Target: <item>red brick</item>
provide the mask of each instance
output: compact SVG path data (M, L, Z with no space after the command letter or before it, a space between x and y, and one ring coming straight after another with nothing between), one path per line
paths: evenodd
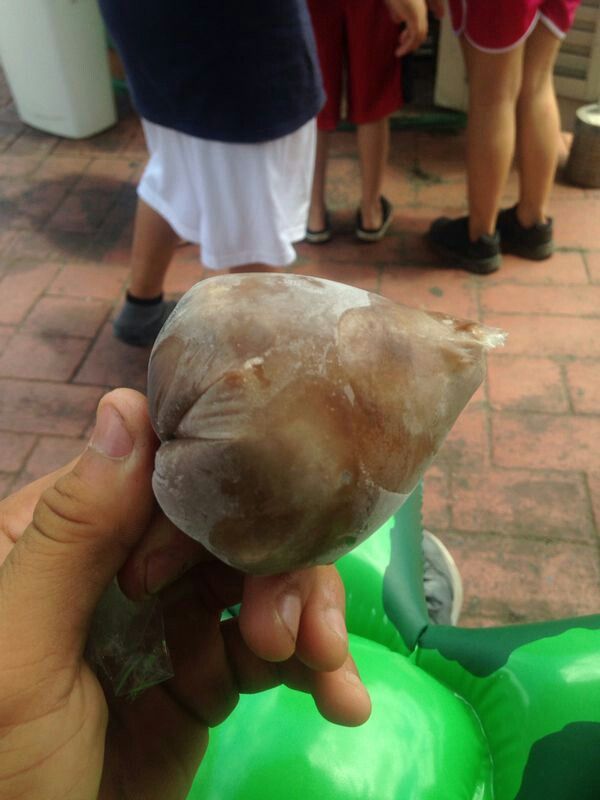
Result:
M498 533L504 535L522 535L534 538L595 542L595 528L583 476L576 473L554 473L535 470L506 470L494 468L484 468L477 471L453 470L451 499L452 509L451 525L454 529L466 531Z
M358 241L354 235L354 223L348 230L348 213L334 214L332 223L334 235L332 242L325 245L317 246L302 241L294 245L299 258L297 266L302 267L306 264L324 264L329 268L332 264L348 262L376 266L387 264L400 264L402 256L402 240L398 233L397 223L394 221L392 228L386 237L379 242L367 245Z
M60 204L68 190L67 186L59 182L45 181L38 182L33 178L14 178L9 181L2 181L2 195L8 206L6 217L11 227L22 229L36 228L45 222Z
M390 163L387 168L385 173L382 193L387 197L394 206L415 202L417 195L417 185L408 172L405 165ZM357 181L357 190L359 185Z
M137 164L129 158L125 159L121 158L117 159L113 158L94 158L90 163L85 173L86 178L105 178L111 182L128 182Z
M11 146L8 152L9 155L25 157L30 156L42 156L52 151L59 139L49 134L24 126L22 132L18 138Z
M137 389L144 392L146 387L147 364L151 348L138 348L127 345L114 338L111 324L106 324L80 369L75 378L75 383L99 385L112 388L125 387Z
M479 469L483 465L489 464L490 457L489 442L487 427L487 411L471 402L458 418L441 448L434 462L440 466L471 468Z
M583 198L579 201L575 200L553 200L551 207L555 222L554 231L555 240L558 247L587 248L598 248L598 228L593 221L600 219L600 198Z
M46 336L70 336L93 337L104 322L112 306L108 302L89 298L78 298L55 296L51 295L40 298L26 319L23 325L25 330Z
M454 134L445 132L432 134L422 133L417 137L416 158L419 170L427 174L441 176L447 179L454 178L462 178L465 174L465 132Z
M61 139L52 154L59 156L84 156L104 158L119 157L122 149L126 146L132 135L131 123L126 119L121 118L118 125L87 139Z
M164 288L165 293L170 294L181 295L204 277L209 277L211 273L203 269L199 261L194 261L188 262L180 261L176 263L172 263L167 273Z
M597 613L600 602L600 572L597 546L574 543L553 542L496 536L447 534L444 539L459 567L465 588L465 613L502 619L506 622L525 622Z
M114 194L95 190L89 186L85 188L78 188L69 194L57 209L47 224L47 229L51 231L59 230L65 232L94 233L101 225L115 199Z
M595 522L597 532L600 533L600 471L595 471L587 474L587 479Z
M579 316L600 316L600 286L514 286L507 284L481 288L481 300L484 311L496 313L559 314Z
M476 292L476 282L462 272L442 269L436 270L406 267L395 269L389 267L384 269L381 282L381 293L396 302L427 310L444 312L456 317L468 319L477 319L479 315Z
M46 231L27 230L16 232L8 254L13 258L18 258L51 261L80 258L90 249L90 235L71 233L67 235L56 232L51 233Z
M579 414L585 413L600 414L600 362L578 362L568 364L566 368L569 387L574 409Z
M105 264L97 265L93 263L75 263L66 265L49 287L49 293L74 297L92 298L113 300L118 297L123 288L128 273L126 268Z
M44 436L39 439L24 468L12 487L12 491L22 487L66 465L81 454L86 446L87 440L83 438L70 438L58 436Z
M0 326L0 353L1 355L11 337L14 333L15 329L13 326Z
M326 203L330 210L335 211L342 209L350 209L354 212L357 207L360 189L360 176L359 165L356 157L339 156L330 158L328 162L328 177L326 191Z
M450 526L450 502L448 469L440 464L433 464L426 472L424 478L423 501L423 524L425 528L437 531L446 531Z
M579 358L589 358L600 357L600 319L592 319L569 317L534 315L502 315L484 314L483 321L492 326L503 328L508 334L505 352L511 355L528 355L548 357L565 356L573 356Z
M60 180L65 181L69 184L74 183L80 179L81 175L86 169L90 162L90 158L66 157L57 157L50 155L41 163L34 176L36 180L43 181L53 181Z
M26 333L16 333L8 346L0 357L0 376L40 380L56 380L69 381L76 369L89 345L88 340L80 338L44 336Z
M353 264L346 263L342 264L329 263L302 264L292 270L295 274L312 276L341 283L348 284L373 292L378 291L379 271L375 266L357 263Z
M600 450L597 445L600 440L600 417L578 417L541 414L520 414L492 414L493 462L499 466L522 468L593 471L600 471Z
M454 209L454 216L467 212L467 199L466 184L464 180L458 180L450 182L443 180L439 182L418 181L417 202L423 205L431 206L433 208Z
M26 433L72 436L81 436L94 417L98 401L103 394L103 390L96 387L88 387L45 382L26 381L11 379L0 379L0 429Z
M31 156L15 156L8 154L3 154L0 160L0 177L21 177L29 175L36 170L40 163L40 158Z
M146 143L142 128L138 127L121 152L121 155L136 159L145 160L148 156L148 152Z
M485 285L489 286L506 283L510 283L534 285L550 285L554 284L567 285L589 284L588 275L585 266L584 257L581 252L566 252L556 251L550 260L534 261L523 259L513 255L503 255L501 270L485 278Z
M600 283L600 252L588 252L585 257L587 264L591 280L595 283Z
M33 436L8 432L0 432L0 472L16 472L21 468L35 441L35 437Z
M559 364L547 359L537 359L490 354L488 358L488 384L489 398L493 407L502 410L515 410L565 413L569 412L569 403Z
M54 264L45 264L20 262L6 271L0 282L0 324L17 324L22 321L37 300L58 272L59 266Z
M9 253L15 240L18 235L17 231L9 230L2 230L0 233L0 253L3 258ZM0 269L3 267L0 263Z

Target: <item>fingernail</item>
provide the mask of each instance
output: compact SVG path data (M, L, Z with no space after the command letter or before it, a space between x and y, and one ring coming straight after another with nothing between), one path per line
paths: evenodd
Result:
M186 562L182 562L181 554L172 550L162 550L152 554L146 559L145 566L145 580L144 582L146 594L152 595L157 593L174 581L185 572L188 566Z
M287 629L291 636L294 642L296 641L301 613L302 605L299 595L292 593L286 593L280 599L278 605L277 612L283 624Z
M107 457L117 459L126 457L132 452L134 442L124 423L122 416L110 403L105 403L98 409L96 424L89 446L96 451Z
M330 607L323 613L327 624L331 631L339 637L343 642L347 642L347 633L345 621L341 612L338 608Z

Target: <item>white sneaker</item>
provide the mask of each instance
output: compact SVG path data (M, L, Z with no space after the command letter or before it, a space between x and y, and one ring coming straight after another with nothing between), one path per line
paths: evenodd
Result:
M456 626L459 618L463 602L463 587L461 577L456 564L450 553L442 542L430 531L423 529L424 578L423 580L426 603L431 623Z

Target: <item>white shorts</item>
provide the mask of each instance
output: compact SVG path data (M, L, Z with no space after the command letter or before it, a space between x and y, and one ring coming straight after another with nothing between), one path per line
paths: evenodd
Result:
M142 120L150 157L138 187L138 196L162 216L181 238L201 245L201 262L211 270L256 263L280 267L290 265L297 257L292 243L303 239L305 235L313 173L316 141L315 119L285 137L257 144L231 144L197 138Z

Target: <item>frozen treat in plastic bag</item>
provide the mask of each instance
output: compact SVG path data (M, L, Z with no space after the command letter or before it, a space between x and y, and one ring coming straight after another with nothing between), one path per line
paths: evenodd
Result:
M176 525L228 564L250 573L271 574L335 560L371 534L397 510L416 485L464 406L484 378L486 350L503 341L503 333L478 324L402 306L363 290L325 280L288 274L249 274L214 277L196 284L180 301L155 343L150 360L148 392L152 422L161 441L152 485L161 508Z

